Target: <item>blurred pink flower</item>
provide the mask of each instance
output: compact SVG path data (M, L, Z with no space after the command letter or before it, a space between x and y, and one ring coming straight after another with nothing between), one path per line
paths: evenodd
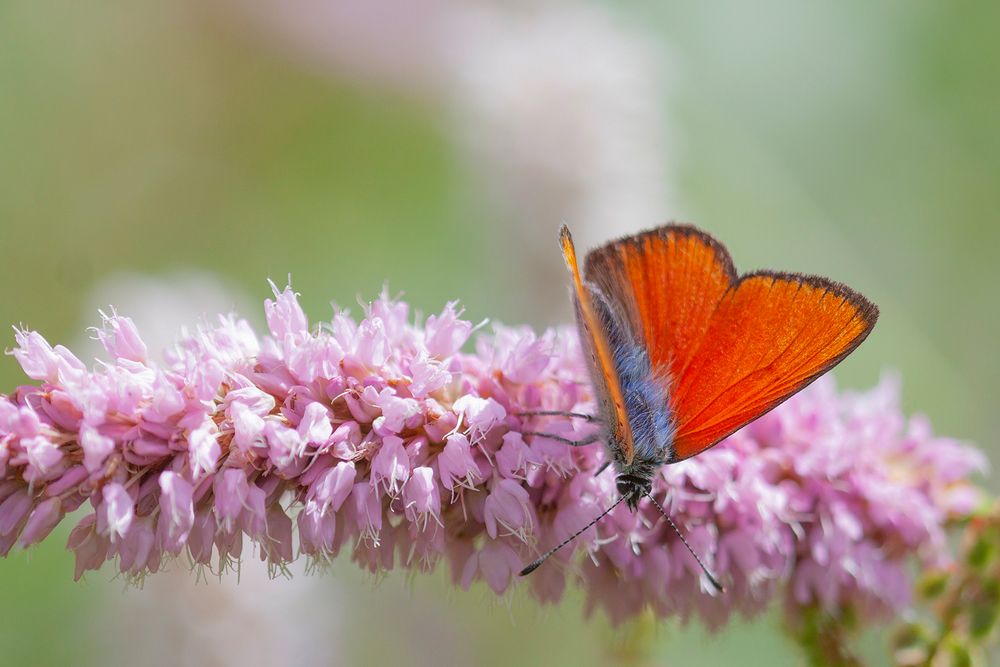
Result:
M160 365L148 359L142 339L128 320L112 314L99 335L112 358L91 371L64 347L53 348L37 333L17 330L14 355L39 386L22 386L0 400L0 552L42 540L66 514L89 502L93 510L71 532L68 547L77 553L76 577L111 560L125 574L142 577L184 550L194 563L224 567L242 556L245 540L257 547L260 557L279 569L300 554L323 562L346 549L356 563L374 572L400 567L428 570L444 559L461 587L482 579L499 595L510 589L521 566L580 527L615 499L613 471L593 475L605 458L600 445L574 449L553 439L523 434L536 429L581 438L594 427L557 417L520 417L529 410L585 410L593 406L574 330L496 329L495 335L480 337L474 354L460 351L473 330L451 303L422 326L411 324L407 304L381 296L358 323L339 311L330 322L311 328L291 289L277 290L265 307L270 334L259 337L232 315L185 335ZM716 626L735 613L753 614L781 593L790 608L819 605L833 611L849 603L868 615L898 610L909 602L911 563L947 560L944 524L979 501L969 476L987 466L979 451L933 434L925 417L905 418L898 405L898 382L889 376L868 393L838 393L831 378L821 381L703 455L663 469L653 492L729 590L714 596L690 555L652 506L619 507L524 583L543 603L559 600L570 577L585 587L588 609L603 609L617 622L651 606L659 615L697 616Z

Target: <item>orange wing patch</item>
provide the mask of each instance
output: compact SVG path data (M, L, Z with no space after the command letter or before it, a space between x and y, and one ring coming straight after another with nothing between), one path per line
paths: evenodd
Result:
M571 235L564 224L560 230L560 240L564 257L573 277L580 332L583 344L591 353L591 367L593 372L600 377L594 378L600 386L596 387L598 397L605 405L605 412L614 421L608 426L616 444L620 446L623 459L626 464L631 463L634 456L633 440L621 388L613 361L613 355L606 336L592 305L590 293L580 277L575 248Z
M670 406L676 430L674 462L697 454L784 401L838 363L865 339L877 319L878 309L859 294L838 283L820 277L763 272L739 278L727 250L709 235L687 225L669 225L610 243L590 253L586 259L586 277L627 313L636 339L645 340L654 369L666 371L670 385Z
M674 410L677 430L675 445L677 461L697 454L778 405L837 364L862 342L874 326L878 312L876 307L859 294L842 285L820 277L764 272L743 277L720 301L698 352L681 375L675 379L671 401Z
M679 378L692 360L704 338L717 305L736 278L735 268L725 248L706 233L687 225L669 225L606 245L588 254L585 267L587 279L597 285L607 296L622 304L631 317L634 335L646 342L651 362L655 368L667 368L672 378Z

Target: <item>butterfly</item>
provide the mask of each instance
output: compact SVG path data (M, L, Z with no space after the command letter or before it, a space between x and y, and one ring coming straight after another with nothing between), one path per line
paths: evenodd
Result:
M597 416L551 411L523 413L527 416L559 414L585 418L600 424L596 436L580 441L529 431L579 446L602 440L616 472L617 501L586 527L523 569L524 576L624 501L634 511L641 499L648 498L687 542L651 493L654 477L661 466L677 463L699 454L782 403L839 363L869 335L879 315L876 305L845 285L822 277L766 270L739 275L726 248L709 234L689 225L671 224L613 241L586 254L582 276L572 238L565 224L560 231L561 250L571 273L576 320L597 402ZM688 546L712 584L721 591L721 585Z

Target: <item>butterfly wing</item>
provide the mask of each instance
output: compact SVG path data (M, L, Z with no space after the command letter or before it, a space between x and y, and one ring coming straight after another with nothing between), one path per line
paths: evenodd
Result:
M597 395L610 437L613 442L608 445L622 448L618 454L625 463L631 463L634 456L633 440L618 375L615 370L612 343L607 335L611 327L610 319L613 314L609 309L606 299L584 283L580 275L575 248L568 228L564 224L560 231L560 241L564 257L573 279L576 313L582 344L587 355Z
M586 258L585 274L608 298L620 304L637 336L646 343L653 368L667 368L674 382L682 376L704 338L717 305L737 278L734 266L724 247L707 234L688 225L669 225L607 244L589 253Z
M878 309L864 297L841 284L819 277L787 273L759 272L738 278L726 249L712 237L689 226L671 225L611 243L587 255L586 276L611 300L620 300L631 315L632 326L643 334L654 368L663 371L670 383L670 407L676 430L672 463L696 455L790 397L838 363L865 339L877 319Z

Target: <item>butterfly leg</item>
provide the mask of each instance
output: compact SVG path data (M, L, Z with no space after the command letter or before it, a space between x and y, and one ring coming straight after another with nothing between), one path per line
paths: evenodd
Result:
M544 410L542 411L529 411L516 413L516 416L521 417L544 416L560 416L583 419L589 422L600 421L596 416L580 413L562 411Z
M612 461L608 459L595 471L594 476L595 478L599 476L606 469L611 465Z
M574 440L555 434L542 432L527 431L520 433L524 436L535 436L542 437L557 441L575 447L580 447L592 444L599 441L601 437L599 433L595 433L578 440Z

